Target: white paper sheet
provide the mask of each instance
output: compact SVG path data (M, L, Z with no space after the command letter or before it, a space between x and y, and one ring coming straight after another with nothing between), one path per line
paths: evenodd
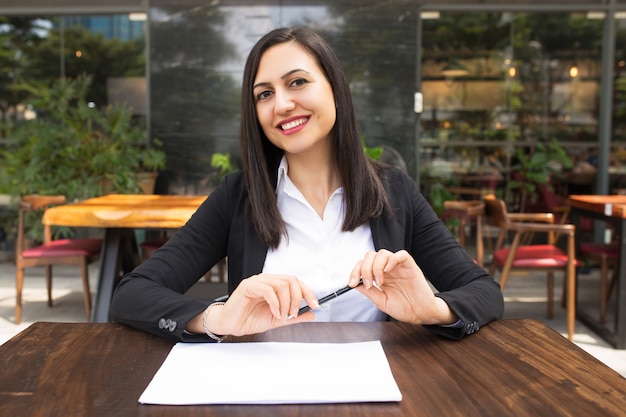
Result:
M277 343L271 342L249 343L204 343L200 344L180 343L176 344L139 399L139 403L170 405L212 404L261 404L371 402L390 402L401 401L402 395L394 379L380 341L353 343Z

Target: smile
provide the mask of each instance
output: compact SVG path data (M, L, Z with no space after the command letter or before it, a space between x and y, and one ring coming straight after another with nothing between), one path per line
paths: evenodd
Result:
M304 117L282 124L280 127L283 131L293 129L304 124L308 121L308 118Z

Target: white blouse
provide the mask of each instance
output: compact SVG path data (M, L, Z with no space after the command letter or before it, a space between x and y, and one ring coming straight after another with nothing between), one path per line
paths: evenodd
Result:
M348 284L351 271L358 261L362 259L368 250L375 251L369 222L360 226L351 232L342 232L342 226L344 215L343 188L337 189L329 200L321 218L289 178L287 162L284 156L279 167L276 191L278 207L285 222L288 236L283 238L278 248L268 250L263 272L267 273L291 275L295 276L303 282L320 298ZM323 305L319 309L314 311L317 321L385 321L386 315L376 308L368 298L356 291L350 291Z

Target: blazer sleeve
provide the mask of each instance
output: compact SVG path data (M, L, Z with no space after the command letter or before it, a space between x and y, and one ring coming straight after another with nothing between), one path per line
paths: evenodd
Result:
M226 180L212 193L208 197L183 227L178 230L168 241L147 260L123 277L113 296L110 312L112 320L164 337L186 341L205 341L209 338L204 335L193 335L184 331L188 321L203 311L214 300L199 300L184 294L220 260L226 257L230 228L236 209L232 206L237 203L242 187L240 178L234 177Z
M452 235L419 191L414 181L406 175L396 170L389 170L384 177L384 182L394 212L393 216L385 216L374 236L379 236L379 240L386 241L390 250L406 249L412 256L436 291L436 295L444 300L461 321L455 327L443 326L425 326L431 331L455 339L478 331L480 327L501 317L504 310L504 303L499 284L481 267L473 259Z

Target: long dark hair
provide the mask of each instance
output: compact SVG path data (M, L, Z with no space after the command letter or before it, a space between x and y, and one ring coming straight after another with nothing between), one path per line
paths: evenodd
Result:
M277 205L275 191L278 167L283 151L272 144L265 135L258 121L253 93L253 85L263 53L273 46L288 42L298 43L315 58L331 86L337 108L336 121L331 133L333 162L338 172L344 192L345 216L342 230L350 231L382 213L384 208L388 207L388 201L379 176L380 166L367 158L363 151L348 82L340 63L331 47L314 31L306 27L276 28L262 37L251 50L245 66L241 96L241 112L240 141L243 169L245 176L253 225L260 238L268 247L275 248L279 245L282 236L286 234L286 229Z

